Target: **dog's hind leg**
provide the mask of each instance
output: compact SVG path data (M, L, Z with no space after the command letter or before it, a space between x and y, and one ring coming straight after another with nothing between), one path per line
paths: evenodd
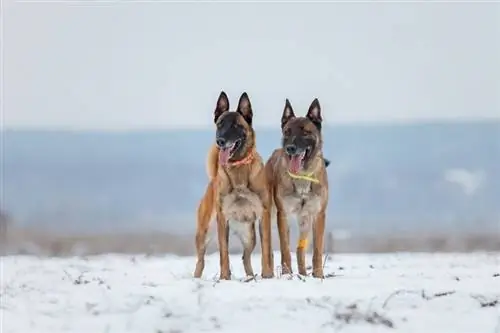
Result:
M323 271L323 259L324 243L325 221L325 212L323 211L319 213L313 226L313 244L314 248L313 253L313 277L320 278L324 278Z
M270 278L274 277L273 266L273 262L274 262L272 249L271 238L271 217L269 212L265 210L263 218L260 220L259 227L259 234L261 241L261 252L262 278Z
M215 212L214 208L215 202L213 184L211 181L208 186L205 194L199 205L197 212L197 229L196 231L195 242L197 254L197 261L195 270L194 274L193 274L195 278L200 278L203 272L205 264L205 256L207 244L207 234L210 223L214 216Z
M251 262L251 257L252 253L255 248L256 244L256 237L255 222L250 222L252 223L248 223L247 230L248 228L247 235L248 235L245 240L244 246L244 250L242 259L246 275L249 276L254 276L254 274Z
M231 280L231 272L229 264L229 251L228 247L229 237L229 224L221 210L218 209L216 213L217 219L217 230L219 250L220 260L220 280Z
M278 209L277 214L277 223L279 235L281 256L281 266L282 274L291 274L292 272L291 259L289 243L290 235L289 227L287 218L286 213L282 210Z
M205 256L207 244L207 237L208 225L202 225L198 226L196 233L195 241L197 254L197 261L195 270L194 275L195 278L200 278L203 272L205 264Z

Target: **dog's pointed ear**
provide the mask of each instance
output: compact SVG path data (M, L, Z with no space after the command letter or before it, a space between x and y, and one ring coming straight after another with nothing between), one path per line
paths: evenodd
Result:
M321 108L319 102L317 98L315 98L311 104L309 108L308 112L306 116L309 120L311 120L318 129L319 130L321 130L322 120L321 112Z
M253 113L251 104L247 93L243 92L239 100L237 109L236 111L241 114L250 126L252 125Z
M216 123L219 118L223 113L228 111L229 109L229 101L227 96L225 92L223 91L222 90L217 101L216 107L214 113L214 122Z
M289 99L286 99L285 105L282 116L281 121L281 128L283 129L287 122L292 119L295 118L295 115Z

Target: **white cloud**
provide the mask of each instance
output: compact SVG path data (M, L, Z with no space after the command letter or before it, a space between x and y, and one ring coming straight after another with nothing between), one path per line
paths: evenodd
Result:
M455 169L450 169L445 171L444 175L444 179L449 182L460 186L464 193L465 194L471 196L477 193L483 184L486 177L482 170L474 171L470 171L466 169L457 168Z

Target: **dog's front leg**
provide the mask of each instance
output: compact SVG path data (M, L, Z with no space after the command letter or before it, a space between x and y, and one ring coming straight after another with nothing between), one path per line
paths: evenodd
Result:
M313 271L312 275L316 278L324 278L323 267L323 259L324 243L325 221L326 215L324 210L318 213L316 220L313 226L313 244L314 248L313 253Z
M280 243L281 260L281 264L282 274L292 274L291 258L289 242L289 227L287 218L287 214L282 206L277 206L277 221Z
M271 196L266 186L259 194L260 201L262 202L262 214L260 220L259 226L259 230L261 241L261 257L262 270L261 272L262 278L270 278L274 277L274 270L273 272L274 261L272 249L271 219Z
M220 209L217 212L217 225L218 239L220 258L220 280L231 280L231 274L229 266L229 254L228 250L229 232L229 226L227 221L224 215Z
M311 228L314 220L311 215L303 215L299 217L299 239L297 245L296 254L297 258L298 272L301 275L306 276L307 274L305 260L305 254L307 250L308 240Z

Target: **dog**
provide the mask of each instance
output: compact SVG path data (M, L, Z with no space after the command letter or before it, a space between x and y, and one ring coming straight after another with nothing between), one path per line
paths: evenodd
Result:
M281 120L282 138L281 148L275 150L266 163L265 168L268 181L269 194L277 214L277 221L280 243L282 274L292 274L289 241L289 232L288 217L295 215L298 219L300 235L297 247L297 263L299 275L306 275L305 255L308 239L311 229L313 230L313 277L323 278L322 255L323 257L326 210L328 202L328 182L326 168L331 162L323 157L322 148L322 120L320 103L316 97L311 104L305 117L296 117L289 100L287 98Z
M254 276L251 260L251 256L256 244L255 222L259 220L259 231L261 239L263 258L271 257L270 199L263 160L256 150L255 143L255 133L252 126L253 112L247 92L242 93L235 111L229 111L229 99L223 90L218 99L214 113L214 122L216 126L215 142L210 148L207 160L207 171L209 178L209 183L202 199L199 204L197 214L197 228L195 241L197 253L197 261L194 273L194 278L200 278L203 272L205 264L204 259L206 251L206 236L211 221L216 217L219 250L220 254L220 279L227 280L231 279L228 248L230 228L238 234L244 249L242 259L246 275ZM263 262L261 274L263 278L270 278L274 275L273 270L267 261Z

